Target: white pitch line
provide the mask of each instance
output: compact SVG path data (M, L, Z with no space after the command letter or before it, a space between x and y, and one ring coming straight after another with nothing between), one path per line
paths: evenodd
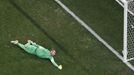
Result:
M57 3L67 12L79 23L84 27L91 33L93 33L91 34L95 36L93 37L95 37L104 45L111 51L121 60L123 61L123 63L125 63L129 68L134 71L134 66L132 65L130 65L132 64L128 62L124 62L124 61L123 57L113 48L106 42L93 30L92 29L92 28L88 26L90 25L88 25L76 15L66 6L59 0L55 0L56 4Z

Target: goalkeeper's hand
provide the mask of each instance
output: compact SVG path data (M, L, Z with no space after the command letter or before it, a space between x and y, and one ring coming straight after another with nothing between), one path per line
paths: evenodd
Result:
M62 65L60 65L59 64L58 69L62 70Z

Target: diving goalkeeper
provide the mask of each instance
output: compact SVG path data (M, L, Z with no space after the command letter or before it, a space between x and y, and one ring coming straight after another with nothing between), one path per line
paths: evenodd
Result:
M18 42L18 40L14 41L11 41L11 43L12 43L16 45L17 45L23 49L27 52L31 54L35 55L41 58L46 58L50 59L50 60L54 66L55 66L59 69L61 70L62 69L62 65L57 65L57 63L55 62L53 57L56 53L57 52L53 49L50 51L47 49L41 46L30 40L29 39L25 45L24 45Z

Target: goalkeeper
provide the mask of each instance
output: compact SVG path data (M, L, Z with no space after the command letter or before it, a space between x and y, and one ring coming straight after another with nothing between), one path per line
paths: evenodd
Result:
M41 46L30 40L27 41L29 42L24 45L18 42L18 40L14 41L11 41L11 43L15 44L22 48L23 49L27 52L31 54L35 55L41 58L46 58L50 59L50 60L54 66L55 66L59 69L61 70L62 69L62 65L57 65L56 62L55 62L53 57L56 53L57 52L53 49L50 51L47 49Z

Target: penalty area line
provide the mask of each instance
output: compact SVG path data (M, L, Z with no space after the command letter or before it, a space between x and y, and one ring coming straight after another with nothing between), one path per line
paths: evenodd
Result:
M123 61L123 63L124 63L133 71L134 71L134 67L131 63L127 62L125 62L124 61L123 57L118 53L120 52L118 52L111 46L98 35L91 27L88 26L90 25L88 25L76 15L65 5L59 0L55 0L55 2L59 5L68 13L79 23L81 24L79 25L81 25L87 30L98 40L106 47L113 53L121 60Z

